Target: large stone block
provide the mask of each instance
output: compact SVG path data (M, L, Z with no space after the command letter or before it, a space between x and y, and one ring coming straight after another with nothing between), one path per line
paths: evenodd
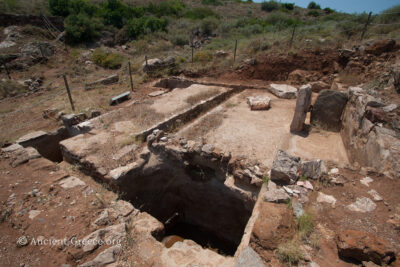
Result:
M293 132L302 132L307 113L309 110L311 103L311 99L312 95L311 86L309 85L304 85L299 89L298 94L294 116L291 123L290 127L290 131Z
M311 112L311 124L319 127L325 130L338 132L341 128L342 124L341 118L342 114L347 102L348 97L346 93L336 91L332 90L324 90L320 92Z

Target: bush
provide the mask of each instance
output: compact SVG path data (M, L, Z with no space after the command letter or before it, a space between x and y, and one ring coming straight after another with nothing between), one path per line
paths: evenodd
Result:
M163 18L156 18L145 16L144 16L140 18L134 18L130 20L126 26L126 29L129 36L133 38L136 38L141 35L144 34L151 32L162 31L166 31L167 24L167 20Z
M73 43L77 43L86 41L90 41L99 35L99 31L102 27L101 23L95 18L91 18L85 13L79 13L78 15L74 14L69 15L64 21L66 34L67 39Z
M49 0L49 5L50 13L53 15L59 16L66 17L72 14L78 14L82 12L86 12L85 13L90 16L93 16L96 11L97 11L97 7L94 5L89 3L85 0Z
M328 7L326 7L325 9L324 7L324 11L326 14L330 14L336 12L334 10Z
M219 18L219 15L212 10L212 9L200 7L201 8L194 8L189 10L185 13L185 17L191 19L203 19L207 17L212 17Z
M211 52L205 51L199 51L194 54L193 61L196 62L206 62L211 61L213 57Z
M275 12L271 14L265 19L265 23L268 25L278 25L281 27L285 27L300 23L297 21L296 21L287 15L281 12Z
M392 23L398 21L400 21L400 5L397 5L385 10L378 16L378 21L382 23Z
M218 21L216 18L212 17L208 17L201 21L201 23L200 28L201 32L207 36L211 35L214 32L212 31L218 27Z
M263 2L261 5L261 9L264 11L269 12L279 9L279 5L276 1L272 0L271 0L267 2Z
M223 5L221 1L219 0L203 0L200 2L204 5L211 5L218 6Z
M307 15L311 16L316 17L320 16L320 13L316 10L312 10L308 12Z
M263 29L263 27L262 26L258 24L253 24L255 25L246 25L246 26L241 28L241 32L244 36L248 37L255 34L259 34L262 33Z
M320 5L313 1L311 2L310 2L307 8L310 9L321 9Z
M158 17L169 16L177 17L181 17L186 7L184 3L178 0L169 0L167 1L163 1L158 4L158 5L151 2L147 7L147 11L153 14Z
M109 53L100 48L98 48L93 52L92 59L94 63L104 68L115 69L116 69L120 68L124 59L124 57L123 56L119 54Z
M294 9L294 5L296 4L292 3L282 3L282 7L288 10L293 10Z
M176 34L174 35L170 35L169 39L172 44L176 46L181 46L188 45L189 43L189 38L187 34Z

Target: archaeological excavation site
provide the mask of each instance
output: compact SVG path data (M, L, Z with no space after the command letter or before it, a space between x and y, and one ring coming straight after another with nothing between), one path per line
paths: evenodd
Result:
M306 7L272 1L258 3L226 0L216 1L157 1L149 3L108 0L101 3L81 0L41 0L35 3L0 4L0 266L122 267L139 266L182 266L273 267L400 266L400 26L400 5L379 13L347 14L312 2ZM190 29L190 38L186 40L182 29ZM331 25L342 30L334 33Z

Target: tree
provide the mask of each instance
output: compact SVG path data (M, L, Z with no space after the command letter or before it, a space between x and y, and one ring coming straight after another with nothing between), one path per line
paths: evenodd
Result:
M321 9L320 5L313 1L311 1L308 6L307 8L310 9Z

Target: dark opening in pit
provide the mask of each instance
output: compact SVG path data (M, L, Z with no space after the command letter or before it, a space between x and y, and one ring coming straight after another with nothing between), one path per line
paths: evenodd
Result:
M220 172L209 170L212 168L197 166L194 170L192 165L186 165L169 162L163 162L159 164L151 166L151 172L144 171L140 176L131 177L127 179L128 183L124 187L124 194L128 200L132 202L135 207L150 214L164 224L165 230L165 236L157 238L168 247L183 239L190 239L205 248L211 249L223 255L233 256L242 238L244 230L251 215L254 204L254 200L241 192L225 185Z

